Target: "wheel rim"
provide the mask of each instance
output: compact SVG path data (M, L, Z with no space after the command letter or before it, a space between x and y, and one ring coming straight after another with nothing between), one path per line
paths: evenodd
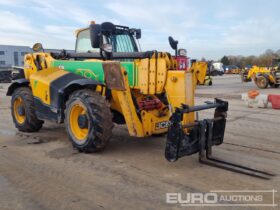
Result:
M260 84L263 88L265 85L265 80L266 79L262 78L260 80Z
M16 120L19 124L23 124L24 123L26 118L25 111L24 103L23 99L19 96L14 100L13 108L14 114Z
M81 126L81 124L79 122L79 118L81 118L81 116L86 116L87 121L88 120L87 113L87 109L81 104L74 104L71 108L69 118L69 122L71 131L78 143L82 143L87 139L88 133L89 132L88 125L86 126Z

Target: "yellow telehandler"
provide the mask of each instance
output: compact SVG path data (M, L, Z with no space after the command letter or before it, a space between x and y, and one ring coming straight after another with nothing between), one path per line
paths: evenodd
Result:
M193 74L182 71L176 69L176 60L167 52L150 51L140 52L139 47L136 40L141 37L141 30L113 24L109 22L99 24L91 23L89 27L77 31L76 52L72 53L63 50L59 53L46 53L39 42L32 47L35 52L25 56L24 67L19 73L17 78L8 89L7 95L11 97L11 111L14 123L18 130L25 132L35 132L40 130L45 120L50 120L59 123L65 123L67 134L74 147L82 152L96 152L104 149L109 142L112 133L113 123L126 124L129 135L142 138L158 134L167 134L167 139L165 151L165 156L168 161L174 161L183 156L199 153L199 162L266 179L272 174L212 158L211 151L212 145L219 145L223 143L228 106L228 102L218 99L203 105L194 106L194 91L195 87ZM215 109L214 118L199 120L195 118L195 112L211 108ZM177 50L177 42L171 37L170 42L173 49Z

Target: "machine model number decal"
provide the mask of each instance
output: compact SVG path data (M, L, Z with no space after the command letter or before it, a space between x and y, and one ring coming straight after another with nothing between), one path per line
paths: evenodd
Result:
M168 128L170 124L170 121L164 121L162 122L156 123L155 128L157 129L155 130L161 129Z

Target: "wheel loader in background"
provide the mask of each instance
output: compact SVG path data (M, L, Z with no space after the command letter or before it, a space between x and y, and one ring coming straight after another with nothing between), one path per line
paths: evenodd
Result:
M91 23L89 27L77 31L76 52L71 54L64 50L59 53L45 53L41 44L37 43L33 48L34 52L25 56L24 67L7 91L7 95L11 96L11 112L14 123L20 132L35 132L41 129L45 120L50 120L59 123L65 123L67 134L74 147L82 152L96 152L104 149L109 142L112 133L113 123L127 125L129 135L141 138L159 134L167 134L165 156L168 161L175 161L184 156L199 153L200 162L222 168L266 179L272 174L219 160L211 157L211 149L213 145L219 145L223 143L228 107L228 102L218 99L203 105L194 106L194 92L195 88L194 73L178 70L176 60L167 52L150 51L140 52L136 40L141 37L141 30L113 24L109 22L99 24ZM195 119L195 112L215 107L214 118L201 120ZM170 38L170 45L177 50L177 42Z
M257 86L259 88L264 89L270 86L273 88L278 88L280 85L280 59L274 59L271 67L262 67L254 66L247 71L245 71L241 74L241 78L243 82L249 82L253 80Z

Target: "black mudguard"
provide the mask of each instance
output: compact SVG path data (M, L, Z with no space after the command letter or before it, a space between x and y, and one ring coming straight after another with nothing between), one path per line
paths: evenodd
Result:
M18 87L27 86L29 85L29 81L27 79L23 78L15 80L14 80L10 86L9 87L6 94L7 96L11 96L13 94L14 90L18 88Z
M79 75L73 74L74 73L69 73L50 83L50 88L51 106L55 109L57 110L57 122L61 123L62 122L64 121L64 115L65 103L68 99L70 94L76 90L88 88L95 90L95 89L97 85L101 85L103 84L98 81L97 81L85 78Z

